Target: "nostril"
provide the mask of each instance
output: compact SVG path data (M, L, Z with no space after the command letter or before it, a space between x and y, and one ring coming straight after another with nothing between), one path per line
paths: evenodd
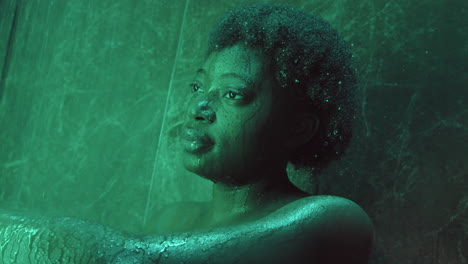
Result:
M206 120L202 117L196 117L196 120Z

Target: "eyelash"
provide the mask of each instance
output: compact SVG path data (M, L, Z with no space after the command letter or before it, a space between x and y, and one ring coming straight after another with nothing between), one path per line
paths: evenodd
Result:
M245 98L245 94L244 94L240 92L229 91L225 94L227 95L230 94L230 95L234 94L234 98L237 94L238 95L243 97L240 99L229 98L227 99L236 100L240 100L244 98ZM201 87L200 86L198 83L190 83L189 85L191 88L193 92L198 92L198 89L199 91Z
M196 83L190 83L189 85L192 89L193 92L196 92L200 89L200 85ZM195 87L198 87L197 91L196 89L195 91Z

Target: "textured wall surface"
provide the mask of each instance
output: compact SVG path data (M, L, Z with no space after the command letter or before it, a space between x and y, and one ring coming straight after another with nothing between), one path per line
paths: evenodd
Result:
M183 111L192 72L202 63L208 34L211 26L226 10L257 1L191 0L185 11L186 1L153 0L51 1L32 0L28 1L0 0L0 208L23 209L53 215L63 215L88 219L130 232L145 232L145 223L158 208L172 201L187 200L206 200L210 199L211 183L185 171L179 165L174 150L174 133ZM468 263L468 77L467 70L468 50L468 3L461 0L430 1L382 0L298 0L270 2L291 3L323 17L337 28L351 44L359 64L362 101L357 113L355 137L347 155L320 176L291 171L291 180L306 191L344 196L358 202L373 219L377 232L373 263Z

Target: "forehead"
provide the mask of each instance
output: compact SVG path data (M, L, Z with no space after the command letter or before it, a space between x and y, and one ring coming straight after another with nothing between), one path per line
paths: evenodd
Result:
M245 78L253 82L261 76L265 67L265 60L263 56L259 51L239 45L234 45L236 46L229 47L217 52L212 52L204 64L203 69L215 77L233 73Z

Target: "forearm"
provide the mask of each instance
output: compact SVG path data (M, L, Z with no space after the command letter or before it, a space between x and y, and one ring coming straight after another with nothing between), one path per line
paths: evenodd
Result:
M121 252L122 261L110 262L115 264L132 263L131 260L135 260L135 254L130 253L140 251L141 255L137 263L158 263L162 264L189 263L193 264L212 263L232 264L237 263L269 263L273 264L288 263L303 263L305 255L303 250L297 247L297 243L306 236L297 232L291 237L293 226L284 226L280 229L252 224L247 225L235 226L215 229L192 233L184 233L171 235L164 237L148 237L137 240L137 243L127 243L127 250ZM307 263L312 263L310 258ZM290 243L295 239L295 243Z
M70 218L38 219L12 216L11 214L0 212L0 264L16 263L28 264L51 263L100 263L119 264L136 263L140 264L203 263L334 263L367 263L368 253L372 245L372 232L361 216L349 217L347 205L330 205L325 202L311 203L303 199L280 209L265 218L245 224L196 232L176 234L165 236L151 236L139 237L123 233L101 225ZM336 209L330 213L341 215L333 222L329 223L328 207ZM287 206L293 206L301 210L292 210ZM323 234L333 234L324 240ZM345 222L354 222L351 226Z
M35 264L44 263L68 263L72 264L85 263L106 263L100 261L100 254L99 249L111 240L115 246L123 244L123 236L118 232L102 226L77 219L65 218L26 217L8 212L0 212L0 263L4 264L13 263Z
M95 224L77 219L65 218L26 217L0 211L0 263L4 264L15 263L31 264L54 263L67 263L71 264L92 263L110 263L115 264L138 263L144 264L161 263L179 263L183 262L196 263L244 263L248 260L264 261L273 250L275 257L268 263L282 263L275 249L280 247L287 253L287 245L278 245L286 241L276 239L283 233L279 229L266 226L261 226L257 223L238 227L219 228L195 233L185 233L166 236L153 236L139 237L127 235L99 224Z

